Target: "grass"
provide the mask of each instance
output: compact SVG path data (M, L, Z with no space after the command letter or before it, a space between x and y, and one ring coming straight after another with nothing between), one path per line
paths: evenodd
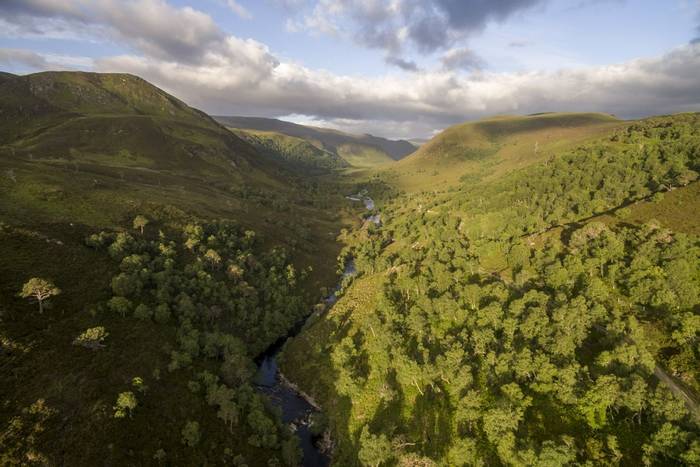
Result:
M356 144L345 144L338 147L337 150L339 155L352 166L358 168L369 168L387 165L395 162L392 158L382 151L373 147Z
M506 116L466 123L450 127L422 146L414 153L394 166L384 168L377 173L390 184L400 190L410 192L444 190L465 181L495 179L507 173L547 159L557 152L577 146L587 141L608 133L614 128L627 124L604 114L565 114L554 113L522 117Z
M331 170L347 167L349 163L337 154L321 149L304 139L273 132L265 131L241 130L233 128L231 130L235 134L251 144L260 152L261 156L283 163L291 170L306 174L313 174L326 173Z
M636 203L630 206L630 213L622 218L626 222L641 224L648 222L653 219L659 221L662 226L676 232L680 232L689 234L700 235L700 219L696 213L700 211L700 183L694 182L685 187L676 188L669 192L663 193L659 199L650 199Z

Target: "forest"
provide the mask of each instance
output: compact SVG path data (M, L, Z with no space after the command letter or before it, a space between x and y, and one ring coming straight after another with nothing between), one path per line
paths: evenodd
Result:
M654 219L638 225L625 221L636 202L660 203L668 193L694 183L700 169L700 119L696 114L645 120L620 129L608 136L497 179L467 177L458 189L386 197L381 209L383 225L350 233L350 245L340 258L354 257L359 274L333 312L285 350L283 370L308 381L312 372L332 374L309 387L331 409L328 418L338 437L339 465L610 465L638 463L656 465L700 463L700 409L694 395L700 390L700 238L697 234L673 231ZM310 362L298 363L299 354L313 350L322 354Z
M252 379L255 373L253 358L284 334L305 312L297 281L299 275L282 249L262 250L256 245L255 233L228 221L213 223L188 223L165 234L161 229L153 239L144 238L143 233L133 235L127 232L101 232L86 238L86 244L94 248L105 249L113 260L119 263L119 273L111 278L112 297L105 303L98 305L97 313L116 313L126 319L153 321L159 325L176 327L177 348L171 351L167 371L172 372L190 369L195 377L187 383L191 391L201 395L233 433L244 437L251 446L281 451L284 465L296 465L299 459L297 441L269 411L263 399L254 391ZM191 420L182 431L187 444L196 444L198 435ZM134 219L134 227L148 226L148 220L142 216ZM240 465L246 461L239 455L236 462ZM128 411L139 409L134 402Z

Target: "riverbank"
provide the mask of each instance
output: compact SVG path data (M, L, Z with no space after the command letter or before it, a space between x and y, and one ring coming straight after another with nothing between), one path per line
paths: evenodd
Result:
M302 332L310 322L315 323L324 316L326 312L334 306L337 300L337 294L346 278L355 275L354 265L351 259L347 263L340 280L333 291L324 301L323 310L313 309L306 318L293 327L287 336L277 341L257 358L258 369L255 380L258 391L267 396L272 405L280 409L283 423L297 434L303 454L303 466L308 467L326 466L330 464L334 444L331 435L331 430L325 427L320 436L314 434L310 424L311 417L316 413L321 412L321 407L311 395L300 389L298 385L286 378L279 368L277 359L290 342ZM346 197L351 200L363 202L367 210L371 212L374 208L374 200L361 193L355 197ZM370 221L379 224L379 214L365 217Z

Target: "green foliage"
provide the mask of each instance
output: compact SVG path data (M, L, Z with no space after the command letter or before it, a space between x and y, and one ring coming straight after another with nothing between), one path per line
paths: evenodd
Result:
M120 314L123 318L131 311L132 306L132 302L128 299L124 297L120 296L115 296L110 299L107 304L107 307L112 311Z
M290 467L296 466L300 465L302 458L303 453L299 445L299 439L296 437L290 437L282 443L282 457L284 464Z
M142 215L137 215L133 220L133 226L135 229L139 229L141 234L143 234L145 226L148 225L149 221L146 217Z
M389 461L393 456L393 452L391 444L383 434L377 436L370 433L366 425L362 430L360 437L360 443L361 447L358 456L363 465L377 467Z
M641 199L672 186L683 185L683 174L698 168L698 154L700 118L695 113L676 117L652 119L631 125L613 134L609 139L586 145L530 168L510 174L493 183L480 183L464 186L456 204L459 210L470 213L463 232L471 237L506 238L529 234L604 212L627 202Z
M132 413L138 404L136 397L133 392L127 391L119 394L117 398L116 405L113 407L114 411L114 418L123 418L127 416L131 416Z
M103 343L104 339L109 336L109 334L102 325L97 327L89 328L74 339L73 344L88 348L92 350L97 350L105 347Z
M274 160L283 161L286 166L298 170L309 170L323 173L335 169L344 168L350 165L337 154L320 149L304 139L297 138L279 133L267 132L255 132L248 130L234 130L236 134L254 146L264 157L268 157Z
M134 317L140 320L148 321L152 318L153 314L152 310L146 304L140 303L142 304L137 305L134 311Z
M207 365L219 368L220 377L207 372L200 374L206 402L215 408L217 416L231 433L247 432L247 443L257 448L280 451L285 461L293 465L299 460L298 448L290 434L283 430L275 415L271 414L250 383L256 370L252 358L284 334L305 312L302 299L298 294L297 272L282 249L265 250L258 247L255 233L230 222L220 221L209 223L193 223L161 232L157 239L134 239L121 233L92 236L89 241L108 251L119 264L119 270L111 281L114 296L107 303L107 308L125 317L138 302L133 314L134 318L148 321L153 314L157 323L176 326L175 332L177 347L170 352L170 361L167 367L170 372ZM193 447L197 442L199 432L191 422L183 430L183 443ZM132 385L137 391L146 392L147 387L139 377L133 379ZM188 381L191 392L201 393L200 381Z
M39 304L39 310L40 314L43 313L43 307L44 301L53 296L60 294L61 290L54 285L52 281L46 279L34 277L28 280L23 286L19 294L20 297L25 298L31 298L36 300Z
M283 370L293 378L297 372L324 407L337 408L328 414L339 442L335 457L340 464L379 465L426 458L438 464L459 465L469 458L476 464L534 465L615 464L621 461L662 464L693 459L700 436L697 394L700 389L700 313L700 238L664 229L656 222L636 226L627 222L608 225L592 217L682 183L682 174L698 169L700 116L684 115L634 123L608 137L547 159L544 163L490 179L478 180L444 197L431 193L400 195L382 207L382 228L366 228L347 236L350 245L340 259L352 257L359 273L327 318L314 324L300 342L292 342L285 351Z
M182 438L182 444L183 444L189 447L195 447L199 443L201 435L199 423L195 421L188 421L185 425L181 432Z

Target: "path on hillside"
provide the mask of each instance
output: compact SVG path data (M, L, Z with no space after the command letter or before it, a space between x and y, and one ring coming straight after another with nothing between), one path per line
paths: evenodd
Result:
M688 389L687 389L677 382L674 377L670 375L660 366L656 363L654 370L654 375L674 393L677 397L683 401L691 414L699 424L700 422L700 406L694 394Z
M653 372L659 381L670 389L673 394L684 402L689 412L694 418L696 422L700 424L700 404L696 395L689 389L677 381L675 377L671 375L662 367L654 361L655 366ZM625 335L623 338L625 342L634 346L639 347L635 341L630 337ZM606 334L610 334L605 327L594 323L594 328Z

